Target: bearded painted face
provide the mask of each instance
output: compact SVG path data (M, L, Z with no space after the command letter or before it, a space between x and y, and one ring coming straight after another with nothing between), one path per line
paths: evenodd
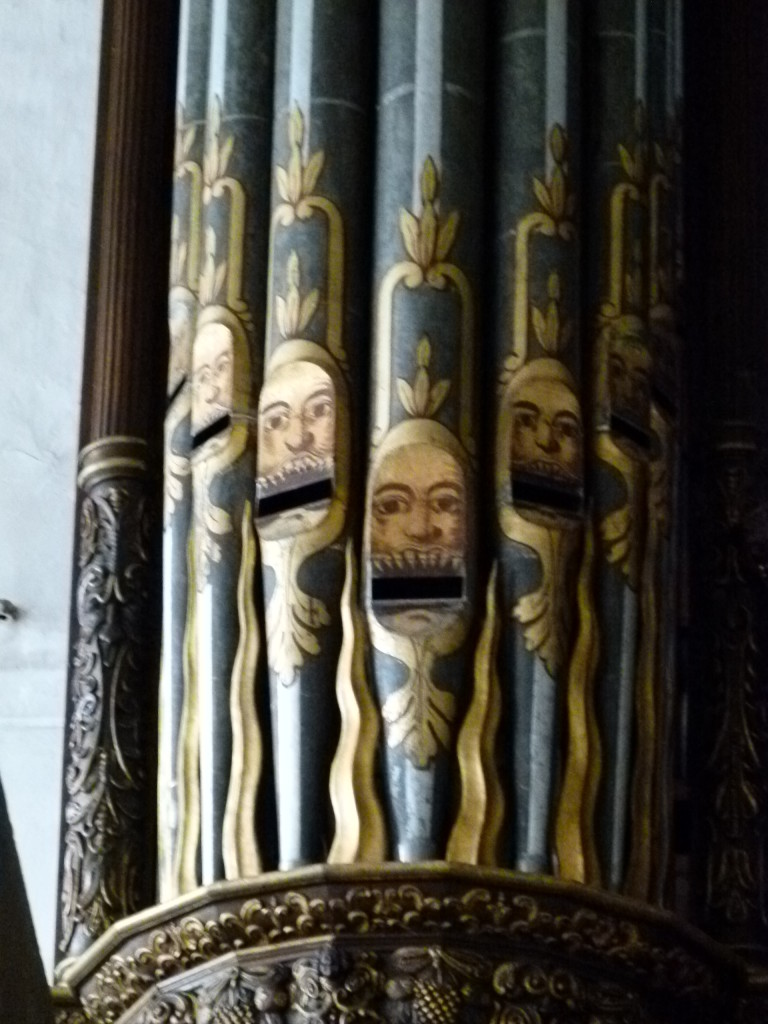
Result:
M428 443L415 443L395 449L383 458L374 482L371 511L371 559L373 571L372 594L378 617L397 632L416 636L447 624L445 605L463 597L463 583L466 548L467 497L464 471L454 455L444 449ZM453 620L456 613L448 612L448 619Z
M331 376L320 366L307 360L298 360L279 367L272 373L262 389L259 408L258 478L259 517L279 515L284 522L295 521L292 532L308 528L322 517L332 495L335 463L336 417L336 394Z
M541 478L556 486L571 488L580 486L583 466L583 432L579 403L573 391L560 379L534 378L521 386L515 395L512 407L511 461L513 477L519 475Z
M234 385L234 350L232 333L225 325L217 323L206 324L198 333L193 348L193 383L192 428L195 435L232 412Z
M632 335L619 335L611 341L609 352L609 385L612 414L627 422L636 429L647 431L650 405L649 356L647 349L640 339Z

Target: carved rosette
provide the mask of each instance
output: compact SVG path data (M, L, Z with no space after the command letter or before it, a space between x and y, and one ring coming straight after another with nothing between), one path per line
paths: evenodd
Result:
M85 490L80 509L79 570L75 594L76 631L71 669L67 745L65 755L64 831L62 848L59 950L66 955L77 955L114 922L152 901L152 875L147 836L152 830L148 794L148 740L151 731L152 657L150 603L150 515L143 472L143 444L129 439L116 439L87 447L82 454L80 481Z

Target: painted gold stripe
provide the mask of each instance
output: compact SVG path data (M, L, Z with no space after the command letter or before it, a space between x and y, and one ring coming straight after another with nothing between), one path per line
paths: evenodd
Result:
M457 754L461 783L461 799L459 811L448 842L446 857L448 861L476 864L481 862L482 841L489 808L489 792L485 770L484 747L489 742L492 750L495 735L485 735L491 702L492 678L496 671L495 662L498 633L498 620L496 596L497 564L494 564L487 588L486 613L475 656L474 686L472 699L457 740Z
M343 637L336 679L336 690L341 716L341 729L339 743L330 772L330 796L336 820L336 831L327 863L380 862L386 858L387 840L384 819L375 785L375 757L379 733L379 718L365 675L365 630L363 617L357 606L357 570L352 540L348 540L346 550L346 575L341 601L341 613Z
M665 487L667 467L658 463L651 466L652 484L648 490L648 526L642 584L642 624L635 697L636 729L636 752L631 804L632 827L629 864L625 890L627 894L645 900L649 899L653 856L653 789L657 744L657 721L661 681L657 677L659 667L660 627L658 611L658 581L661 525L659 503L664 500L658 489ZM654 414L654 428L659 430L658 414Z
M589 729L588 698L596 662L595 653L598 647L597 625L592 594L592 575L594 560L594 543L593 530L590 523L585 530L584 548L577 587L578 632L569 668L567 687L567 729L568 741L565 767L555 826L555 846L559 877L570 881L585 882L588 877L584 830L585 807L588 800L592 737Z
M257 556L257 547L253 528L251 503L246 500L242 522L242 557L237 590L237 604L240 635L233 668L230 692L230 708L232 732L232 748L230 782L223 825L222 850L226 877L231 879L258 875L262 870L256 835L256 796L262 768L263 748L256 712L254 689L260 644L260 638L254 598L254 579Z

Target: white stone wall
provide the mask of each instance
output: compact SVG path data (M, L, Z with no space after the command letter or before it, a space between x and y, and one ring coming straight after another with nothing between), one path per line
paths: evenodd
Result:
M61 774L78 424L102 0L1 0L0 5L0 443L0 595L21 609L17 622L0 622L0 769L43 959L50 977L53 960Z

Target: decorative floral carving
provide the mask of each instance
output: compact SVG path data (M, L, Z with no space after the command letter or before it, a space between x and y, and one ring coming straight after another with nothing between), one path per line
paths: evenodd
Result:
M101 934L114 920L134 912L141 905L142 843L146 802L142 734L142 709L139 695L144 692L146 636L144 619L147 599L148 535L149 520L140 484L98 485L91 496L84 498L81 514L80 572L76 596L78 635L74 654L65 782L66 788L60 950L77 952L86 936L89 940Z
M87 1024L87 1019L82 1009L78 1006L66 1005L57 1005L54 999L55 1012L54 1017L55 1024Z
M370 884L341 884L302 891L284 890L229 904L219 903L213 917L187 916L151 932L140 944L132 943L130 949L113 954L85 984L84 1003L90 1014L110 1024L156 983L239 950L263 950L265 955L278 956L278 946L295 941L354 939L356 951L371 950L401 937L446 936L456 948L466 939L506 950L526 950L526 962L542 955L564 958L611 975L617 972L650 990L718 1004L717 981L708 960L651 924L621 916L619 912L579 906L555 894L544 895L516 892L514 888L452 887L447 891L438 884L387 884L385 880ZM268 974L254 996L264 1011L279 1012L281 996L274 1002L275 980ZM451 962L440 960L440 978L460 969ZM433 959L424 976L437 984L438 963ZM413 962L406 957L403 974L411 978ZM344 950L337 949L322 956L343 958ZM333 972L330 960L324 970Z
M666 995L671 1014L659 1016L657 985L629 975L611 977L611 969L596 973L577 959L565 964L550 954L514 956L498 945L464 949L461 944L420 940L418 945L400 946L395 939L381 939L369 948L339 946L333 940L310 950L288 950L281 958L274 952L237 954L237 963L218 961L191 977L181 977L134 1017L129 1010L122 1019L128 1024L289 1024L591 1024L637 1024L674 1020L715 1022L721 1009L716 997L708 1006L698 992L692 1000L677 992ZM115 1021L114 1013L97 1019Z
M195 1001L193 997L183 994L175 994L160 998L156 998L142 1014L139 1019L139 1024L196 1024L195 1007Z

